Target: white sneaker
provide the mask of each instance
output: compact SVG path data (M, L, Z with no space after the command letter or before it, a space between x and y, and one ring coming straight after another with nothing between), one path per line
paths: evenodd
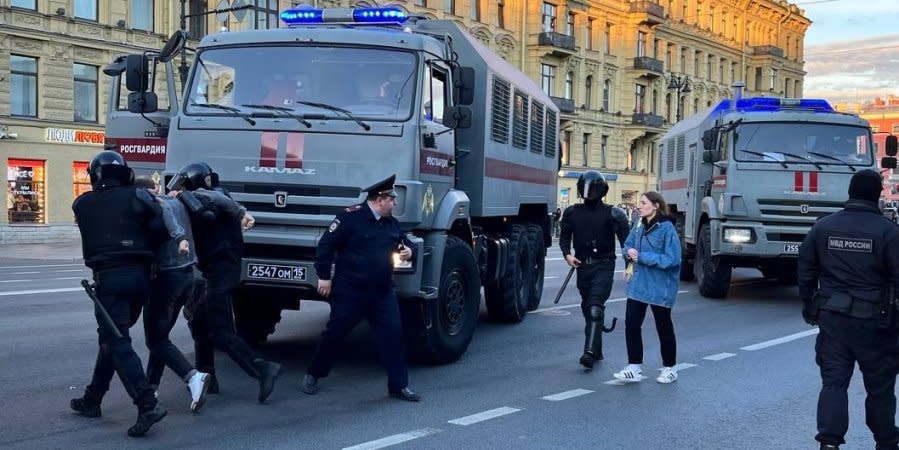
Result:
M205 402L205 396L211 379L209 374L207 373L196 371L186 383L189 392L191 396L190 410L195 413L198 412Z
M628 383L633 383L641 381L643 378L641 366L636 364L630 364L620 371L613 374L614 377L619 380Z
M662 367L661 374L657 377L656 382L664 384L669 384L674 382L677 380L678 376L676 369L673 367Z

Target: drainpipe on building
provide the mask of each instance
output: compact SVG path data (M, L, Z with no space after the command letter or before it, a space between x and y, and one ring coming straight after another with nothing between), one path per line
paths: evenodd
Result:
M528 7L527 0L522 0L521 29L522 29L520 43L521 47L520 56L520 70L525 73L527 73L526 55L527 43L527 13Z

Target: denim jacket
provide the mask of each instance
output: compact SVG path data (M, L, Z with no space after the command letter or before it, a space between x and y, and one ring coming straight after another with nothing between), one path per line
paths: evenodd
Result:
M625 260L630 261L626 254L630 248L636 249L638 253L637 261L625 291L628 298L649 304L672 307L675 303L679 285L679 274L681 262L681 248L680 241L673 223L665 217L647 226L642 220L638 221L632 229L626 241L623 249Z
M157 270L162 271L184 268L197 263L197 261L189 216L186 209L177 199L159 195L155 197L163 212L163 219L170 232L170 239L158 248L156 252L156 258ZM190 250L188 254L181 254L178 250L180 241L185 239L188 241Z

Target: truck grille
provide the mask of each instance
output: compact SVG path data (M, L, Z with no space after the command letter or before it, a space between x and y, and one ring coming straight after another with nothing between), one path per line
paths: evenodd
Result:
M838 211L844 206L844 202L830 201L817 201L777 199L759 199L758 203L761 215L765 218L800 219L811 222L825 216Z
M777 241L784 242L801 242L805 239L805 234L797 233L784 233L770 232L765 234L768 241L773 242Z
M244 257L255 258L290 260L300 260L313 261L315 258L315 248L297 247L294 246L280 245L260 244L244 243Z
M221 183L221 186L234 193L259 194L274 194L275 191L281 191L285 192L290 196L321 197L358 198L361 193L361 189L352 187L338 187L305 185L276 185L265 183Z
M279 213L292 214L319 215L336 215L344 211L347 207L341 206L300 205L290 204L284 207L279 207L275 206L273 201L269 203L246 201L242 201L241 204L246 207L249 211L254 212Z

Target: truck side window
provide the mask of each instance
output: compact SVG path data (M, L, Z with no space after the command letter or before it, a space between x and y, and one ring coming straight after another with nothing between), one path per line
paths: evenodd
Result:
M433 66L428 66L423 89L423 100L422 104L423 110L423 114L426 120L442 123L444 108L446 100L449 96L447 92L447 71L439 67Z
M167 82L166 65L161 63L155 65L153 60L150 60L150 66L151 71L150 75L149 92L153 92L157 94L158 110L163 111L169 110L169 104ZM128 98L129 92L126 87L124 74L118 78L120 83L119 96L117 100L116 109L120 111L128 111Z
M719 142L719 149L721 161L727 161L730 156L730 150L731 132L727 132L722 134L721 134Z

